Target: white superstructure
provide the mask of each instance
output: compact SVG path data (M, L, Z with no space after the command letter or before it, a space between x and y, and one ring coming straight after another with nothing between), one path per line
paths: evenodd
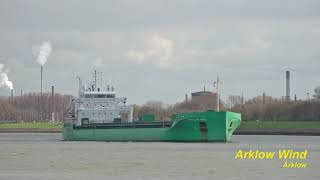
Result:
M127 106L126 103L127 98L123 97L117 97L113 87L111 88L108 86L104 89L97 87L96 78L95 76L95 84L88 88L82 85L80 78L79 79L79 97L73 100L74 108L74 114L77 121L77 125L92 123L100 123L121 122L132 122L133 114L133 106Z

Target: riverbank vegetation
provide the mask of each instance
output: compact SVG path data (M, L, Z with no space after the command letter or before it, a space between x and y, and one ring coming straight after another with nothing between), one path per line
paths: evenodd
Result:
M252 127L259 123L256 122L266 122L265 127L267 127L275 121L296 121L297 128L300 121L311 121L320 122L320 87L316 87L314 93L315 94L308 99L304 100L295 99L289 100L271 97L264 93L260 96L255 97L250 99L246 99L242 96L236 95L230 95L224 103L221 99L220 102L220 109L223 111L229 111L238 112L242 114L243 125L247 121L252 121L252 126L249 122L246 127ZM48 93L41 95L38 93L30 93L19 96L12 97L0 97L0 123L9 122L22 122L26 123L41 122L63 122L64 117L70 112L72 108L70 104L72 96L56 94L52 95ZM171 120L169 118L174 114L183 112L200 111L204 111L216 108L216 103L217 97L215 93L212 93L205 96L199 96L188 99L186 97L185 101L170 105L165 104L159 101L150 101L142 105L133 105L134 109L134 119L138 119L143 114L154 114L156 118L161 121Z
M12 97L0 97L0 123L3 122L48 122L53 121L58 122L62 122L65 116L70 109L70 103L72 96L66 95L56 94L52 95L49 93L45 93L41 95L38 93L28 93L30 94L25 94L11 98Z
M276 98L269 96L264 93L260 96L255 97L250 99L246 99L242 96L238 95L230 95L225 103L220 100L220 109L223 111L232 111L241 113L243 121L265 122L284 121L315 121L320 122L320 87L316 87L314 95L310 98L305 100L294 99L288 100L281 98ZM216 95L214 94L197 97L193 97L189 100L171 105L167 106L158 101L151 101L141 106L134 106L135 117L139 117L141 114L148 113L152 113L156 115L157 119L162 120L167 120L170 115L175 113L195 111L203 111L216 108Z

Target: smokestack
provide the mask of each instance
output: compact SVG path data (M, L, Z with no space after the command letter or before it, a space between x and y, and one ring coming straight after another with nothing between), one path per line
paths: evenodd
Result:
M290 101L290 71L286 71L286 100L289 101Z
M54 86L51 87L52 92L52 96L54 96Z
M14 97L14 91L15 90L11 89L11 99L13 103Z
M40 74L41 78L41 86L40 84L41 88L40 86L41 89L40 90L42 96L43 92L43 66L41 66L41 76Z
M188 94L185 94L185 101L188 102Z
M41 67L41 85L40 89L41 88L40 90L42 96L43 92L43 67L46 63L48 59L48 58L50 55L52 50L51 43L48 41L46 41L42 43L42 45L38 48L34 48L34 51L37 51L33 54L38 53L37 56L37 61Z

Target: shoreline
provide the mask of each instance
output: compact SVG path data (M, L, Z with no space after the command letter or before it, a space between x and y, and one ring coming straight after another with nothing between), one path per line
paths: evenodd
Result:
M237 135L286 135L303 136L320 136L320 129L317 128L313 129L275 129L269 128L271 129L238 129L232 134Z
M0 133L60 133L63 131L59 128L52 128L48 129L42 128L0 128Z
M320 136L320 129L316 128L317 129L273 129L269 128L271 129L237 129L234 133L234 135L286 135L305 136ZM60 133L63 131L59 128L53 128L49 129L41 128L0 128L0 133Z

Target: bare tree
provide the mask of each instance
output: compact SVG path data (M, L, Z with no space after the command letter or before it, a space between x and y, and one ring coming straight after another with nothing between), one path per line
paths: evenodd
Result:
M50 121L53 112L55 116L55 120L59 121L63 121L64 118L70 108L70 104L71 96L56 94L53 97L50 93L41 95L38 93L29 93L31 94L26 94L22 96L16 96L13 100L10 98L0 98L0 121L28 122Z
M241 96L237 95L229 95L227 101L227 105L230 109L231 108L237 105L241 105L242 101L242 100Z
M320 86L318 86L314 89L314 93L315 93L313 96L315 100L320 100Z

